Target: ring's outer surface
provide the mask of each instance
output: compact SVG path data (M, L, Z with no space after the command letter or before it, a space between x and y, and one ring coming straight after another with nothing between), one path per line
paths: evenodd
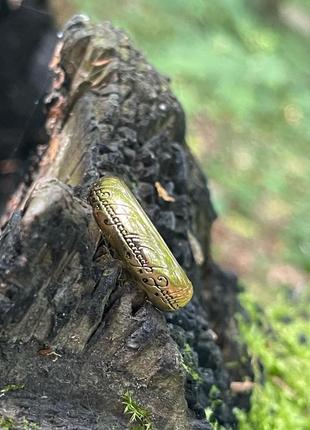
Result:
M109 176L101 179L94 184L89 195L89 201L92 206L95 219L105 238L117 251L124 262L127 269L137 281L139 286L145 291L150 301L158 308L165 311L172 311L183 307L191 300L193 293L193 288L191 283L184 271L178 263L159 233L125 183L117 177Z

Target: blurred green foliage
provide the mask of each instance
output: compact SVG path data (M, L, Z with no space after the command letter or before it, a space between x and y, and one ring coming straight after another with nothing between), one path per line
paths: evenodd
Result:
M193 120L191 128L195 125L195 118L199 117L216 125L218 132L218 151L213 155L208 153L205 163L207 173L225 190L222 198L215 196L220 210L228 206L236 208L239 212L260 223L260 209L265 200L276 198L290 205L291 209L286 225L280 227L287 245L282 257L306 270L310 270L309 263L310 244L306 220L310 209L310 169L307 156L310 139L310 99L308 92L310 85L310 70L308 66L309 48L309 37L290 29L274 17L267 20L265 15L259 14L257 4L269 4L263 1L229 0L208 1L204 0L159 0L152 2L145 0L128 1L124 0L76 2L80 8L97 20L107 19L127 30L159 70L172 78L172 86L187 112ZM196 153L209 142L206 134L204 143L196 140ZM304 3L300 0L289 2L296 5ZM190 142L196 139L193 132L189 137Z
M305 332L306 321L302 301L308 298L310 262L310 231L309 224L310 202L310 167L308 151L310 140L310 70L309 66L310 40L310 2L306 0L191 0L113 0L90 1L74 0L78 8L96 20L109 20L128 31L150 61L164 74L172 77L172 87L185 109L188 120L188 141L208 175L216 207L221 216L215 243L217 259L237 269L255 300L264 306L275 336L266 338L266 333L256 325L246 327L244 334L255 356L260 357L266 367L266 382L254 390L252 413L247 417L241 414L242 430L307 430L306 388L301 369L309 376L309 358L303 345L297 342L298 332ZM289 299L274 300L279 286L283 289L284 284L295 298L294 307ZM289 325L279 322L277 316L280 311L293 317ZM304 30L308 21L309 31Z
M300 306L296 309L292 298L286 297L282 290L264 313L260 311L249 295L243 295L243 303L249 314L251 325L248 320L240 319L240 326L244 337L253 355L254 368L256 372L257 381L263 378L262 385L257 384L252 401L252 408L249 414L239 411L240 430L310 430L310 394L309 390L310 372L310 351L308 342L310 338L309 311L306 305L302 305L303 311L301 315ZM258 363L263 363L264 369L263 375Z

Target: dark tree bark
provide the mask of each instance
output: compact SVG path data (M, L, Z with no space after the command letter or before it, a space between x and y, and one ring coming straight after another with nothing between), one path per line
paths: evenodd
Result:
M53 62L55 77L49 100L50 143L31 188L25 185L13 199L17 208L4 229L0 244L0 322L2 330L0 349L0 385L3 389L0 406L0 413L21 423L24 418L37 423L44 429L130 429L128 416L124 412L124 396L128 391L138 404L147 410L154 429L210 429L203 408L210 407L216 419L227 429L237 426L232 408L248 399L249 394L233 395L229 383L252 375L245 349L239 343L234 315L239 309L237 279L232 275L224 272L213 262L210 250L210 228L215 217L205 178L184 142L185 122L182 108L170 91L167 79L159 75L130 43L127 36L107 23L96 26L77 16L66 27L61 48ZM128 183L193 282L195 292L192 302L180 312L164 314L153 307L122 268L122 264L102 241L86 199L90 185L107 171L119 175ZM224 368L227 361L236 365L230 373ZM163 189L171 196L167 200Z
M15 0L0 0L0 124L0 214L1 214L10 195L25 176L29 170L35 168L34 155L37 146L48 143L48 137L45 131L45 118L42 101L46 92L50 86L52 76L48 69L48 64L52 56L57 39L55 26L52 17L48 12L47 0L25 0L19 5Z

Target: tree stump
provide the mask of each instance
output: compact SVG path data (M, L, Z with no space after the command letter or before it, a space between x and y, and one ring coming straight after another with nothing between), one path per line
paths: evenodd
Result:
M249 393L234 395L230 389L230 382L252 375L245 349L239 342L234 315L240 308L237 297L238 289L236 277L223 271L213 262L210 250L210 229L215 216L205 178L185 143L185 120L182 108L170 90L168 80L159 74L132 45L126 35L109 24L94 25L82 17L74 17L67 25L53 61L54 77L53 89L48 97L50 142L31 186L25 184L11 202L16 208L3 230L0 245L0 321L1 327L0 360L0 413L4 419L11 419L16 428L24 428L23 423L33 422L43 429L110 429L146 428L174 430L211 429L203 411L206 407L224 428L236 428L233 407L248 399ZM193 282L195 296L187 307L175 313L162 313L149 303L101 237L86 198L91 184L105 173L117 174L126 181ZM130 407L142 409L141 415L130 425ZM229 372L224 368L227 362L234 363Z

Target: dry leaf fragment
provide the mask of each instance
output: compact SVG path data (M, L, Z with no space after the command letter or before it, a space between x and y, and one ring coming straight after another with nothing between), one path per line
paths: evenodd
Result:
M216 342L218 340L218 336L216 332L211 329L207 329L209 330L207 331L210 336L211 336L212 340Z
M38 354L44 357L51 357L53 362L57 361L60 356L61 358L61 355L56 352L49 346L45 347L44 347L39 350L38 349Z
M111 60L112 59L102 58L104 59L99 59L92 62L91 65L96 67L98 66L102 66L108 64Z
M253 381L252 381L246 380L248 381L235 381L231 382L230 387L230 388L232 392L237 394L251 391L253 388L255 384Z
M53 70L55 70L58 66L60 62L61 54L60 56L63 45L63 42L59 41L56 45L53 56L49 65L49 68Z
M170 202L174 202L175 200L175 198L174 197L169 195L165 188L159 183L161 182L156 181L155 183L155 187L157 191L159 197L163 199L165 201Z
M202 248L199 242L195 236L189 231L187 233L188 239L190 244L194 259L197 265L200 266L203 264L205 259L204 256Z
M49 356L52 352L52 348L49 346L45 347L44 347L38 350L38 354L42 356Z

